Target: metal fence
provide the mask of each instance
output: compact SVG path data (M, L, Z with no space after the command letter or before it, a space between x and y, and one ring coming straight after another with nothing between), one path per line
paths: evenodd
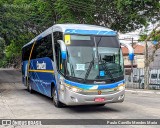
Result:
M144 69L142 68L134 68L133 71L133 75L125 75L126 87L127 88L142 89L144 89ZM160 90L160 69L150 69L149 74L149 89Z

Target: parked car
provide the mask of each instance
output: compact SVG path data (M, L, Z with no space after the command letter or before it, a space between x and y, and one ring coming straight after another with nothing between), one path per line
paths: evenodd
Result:
M144 75L140 75L138 81L140 84L143 78L144 80Z
M139 80L137 75L134 75L133 78L133 82L137 83L138 81ZM128 79L129 82L131 82L131 76L129 76Z
M160 89L160 70L158 70L152 69L149 74L149 84L150 88L155 89ZM140 87L143 88L144 88L144 76L143 76L140 81Z

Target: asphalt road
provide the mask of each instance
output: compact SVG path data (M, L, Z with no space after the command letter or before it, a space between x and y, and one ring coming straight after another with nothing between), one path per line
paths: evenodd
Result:
M0 119L159 119L160 117L160 95L150 94L133 94L129 92L126 92L125 102L121 103L107 104L106 105L102 107L94 106L82 106L58 108L54 107L54 106L51 99L38 93L30 94L22 84L21 81L21 72L14 70L0 70ZM135 128L139 127L141 128L160 127L158 126L153 126L151 125L147 126L143 125L139 126L135 125L129 126L122 126L128 128L128 127ZM93 126L86 125L82 126L76 126L77 128L80 127L86 128L109 127L107 126ZM75 128L75 126L65 126L61 125L63 126L53 126L58 128L65 127L71 127ZM42 126L47 128L50 127L54 127L52 126ZM111 127L123 127L121 126L108 126ZM30 128L30 126L25 126L28 128ZM5 126L0 126L0 127L4 127ZM19 125L18 128L20 127Z

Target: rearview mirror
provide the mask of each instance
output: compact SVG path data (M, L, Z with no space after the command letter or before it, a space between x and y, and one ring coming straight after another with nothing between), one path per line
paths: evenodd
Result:
M61 40L56 41L60 44L61 51L61 55L62 59L66 59L66 47L65 43Z

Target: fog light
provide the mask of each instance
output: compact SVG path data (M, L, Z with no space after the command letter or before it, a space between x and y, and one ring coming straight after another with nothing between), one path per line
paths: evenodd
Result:
M124 97L124 95L120 95L122 96L119 96L118 100L122 100Z
M74 102L78 102L78 99L74 97L71 97L72 101Z

